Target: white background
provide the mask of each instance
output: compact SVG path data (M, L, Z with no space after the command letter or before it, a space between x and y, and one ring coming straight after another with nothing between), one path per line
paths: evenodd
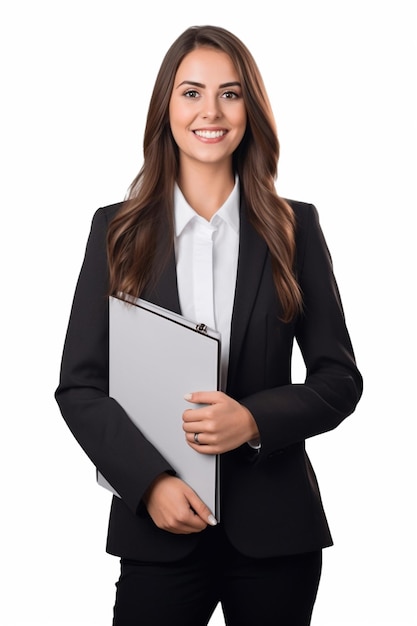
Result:
M332 255L356 356L365 381L365 393L355 413L336 430L309 442L308 449L318 476L335 546L325 551L322 581L312 626L409 626L416 623L416 371L415 248L416 220L416 12L413 0L309 0L177 2L2 0L0 7L1 99L1 351L2 375L0 453L1 502L1 624L5 626L110 626L118 559L104 553L110 495L95 484L94 468L70 434L53 398L71 301L93 213L100 206L121 200L141 164L143 127L154 78L167 47L187 26L209 22L234 31L250 47L264 76L276 116L282 149L277 187L279 194L316 204ZM209 626L224 624L219 608Z

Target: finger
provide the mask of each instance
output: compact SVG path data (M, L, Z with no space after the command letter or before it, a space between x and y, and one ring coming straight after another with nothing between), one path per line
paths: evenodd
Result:
M198 430L194 430L186 433L186 439L188 443L197 446L207 445L212 442L208 439L210 439L210 435L207 433L199 432Z
M182 420L182 427L184 431L188 433L201 432L209 430L209 418L204 414L200 414L194 415L189 411L183 413Z
M206 524L213 526L217 525L217 521L211 510L207 506L197 495L190 487L190 492L186 494L189 501L191 507L197 516Z
M184 422L190 423L193 422L199 422L212 419L213 415L213 411L216 411L216 407L221 405L218 403L207 403L203 403L195 404L196 408L186 409L183 413L182 417Z
M215 404L221 401L224 394L218 391L195 391L197 392L188 393L184 395L184 399L190 402L197 404Z
M202 455L212 456L220 454L227 450L219 445L203 444L204 445L199 444L195 444L190 442L187 442L190 447L198 453Z
M217 437L212 435L208 433L196 433L187 433L185 437L187 445L200 454L207 455L213 455L220 454L226 450L219 442ZM195 440L197 435L197 441Z
M204 420L206 416L205 407L198 409L187 409L184 411L182 416L183 422L189 424L196 423L196 424Z
M171 532L174 532L183 534L187 534L191 533L200 532L207 527L207 520L203 520L194 510L189 504L187 512L183 515L179 515L178 518L174 519L171 528L167 529Z
M207 521L203 521L194 511L190 506L187 506L187 510L183 512L177 511L175 516L174 514L171 515L167 514L158 519L158 517L154 520L157 526L163 530L176 534L188 534L203 531L207 526Z

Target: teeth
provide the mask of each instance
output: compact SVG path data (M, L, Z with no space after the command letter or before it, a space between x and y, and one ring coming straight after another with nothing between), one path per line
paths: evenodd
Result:
M197 130L196 129L195 134L203 138L210 139L212 139L220 137L226 134L226 131L221 130L215 131L209 131Z

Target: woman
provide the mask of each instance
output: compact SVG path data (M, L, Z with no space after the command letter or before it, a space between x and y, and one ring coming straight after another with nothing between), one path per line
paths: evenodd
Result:
M305 439L334 428L354 410L362 392L362 380L355 361L328 252L314 206L278 197L275 186L279 148L272 112L260 73L249 51L233 34L217 26L190 27L173 43L162 63L151 98L144 139L144 163L124 202L96 211L73 303L56 397L67 424L95 465L121 496L113 498L106 551L122 558L114 612L114 625L206 625L220 600L227 624L239 626L279 624L303 626L309 624L320 578L322 549L332 543L314 473L305 451ZM218 329L222 336L222 391L190 389L187 399L201 406L184 411L182 421L185 441L200 454L220 454L221 523L155 448L139 432L117 402L108 396L108 296L120 292L140 297ZM291 355L294 338L301 348L307 371L305 384L291 384Z

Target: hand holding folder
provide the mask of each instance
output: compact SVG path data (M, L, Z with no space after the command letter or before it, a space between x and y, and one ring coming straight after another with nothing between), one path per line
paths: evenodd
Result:
M218 458L214 455L200 454L187 445L182 427L181 413L191 405L184 398L185 393L195 390L215 391L219 385L220 333L189 321L177 314L140 299L126 301L110 296L109 306L109 393L125 410L134 423L175 469L178 476L191 487L219 519L218 489ZM97 482L115 493L111 486L99 472Z

